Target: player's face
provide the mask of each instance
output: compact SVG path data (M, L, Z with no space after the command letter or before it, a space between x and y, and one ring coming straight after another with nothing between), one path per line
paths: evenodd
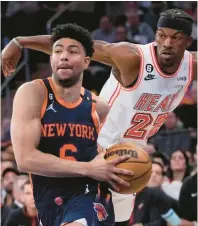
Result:
M148 184L148 187L157 187L161 186L161 185L163 181L163 171L161 167L157 164L154 164L153 162L152 167L152 172L151 177Z
M25 206L31 208L35 208L35 204L33 194L32 188L30 184L26 184L24 187L23 198L23 202Z
M16 179L17 175L13 172L7 172L3 179L2 183L3 187L8 193L12 192L14 182Z
M67 38L61 38L54 43L52 52L51 61L51 65L54 77L57 82L64 87L70 87L74 85L82 78L83 72L88 66L90 62L90 58L86 57L84 48L81 43L75 40Z
M174 64L181 60L183 56L184 52L186 48L190 47L190 46L192 42L192 38L183 33L183 32L168 28L159 28L156 33L156 37L157 49L158 59L160 64L165 67L169 67L174 66Z
M181 151L177 151L173 153L171 157L170 164L172 170L175 171L182 171L186 169L186 161L184 156L182 152Z

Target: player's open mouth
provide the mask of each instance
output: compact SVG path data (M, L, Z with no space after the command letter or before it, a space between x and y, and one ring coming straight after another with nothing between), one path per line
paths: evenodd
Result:
M163 58L168 59L173 57L175 55L171 52L167 52L169 51L166 52L166 51L162 52L161 56L162 54Z
M72 67L71 66L64 64L66 65L62 65L58 66L58 70L66 70L70 69L71 71Z

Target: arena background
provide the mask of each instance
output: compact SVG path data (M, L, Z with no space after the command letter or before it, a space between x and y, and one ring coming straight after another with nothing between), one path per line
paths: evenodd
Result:
M69 23L74 22L88 29L92 34L94 39L112 42L128 41L134 43L145 44L154 41L154 36L158 19L161 12L167 9L174 8L178 8L182 9L191 15L194 20L192 36L193 38L193 43L189 50L192 51L197 51L197 1L191 2L172 1L164 2L157 1L153 2L144 1L112 2L65 2L59 1L55 2L49 1L6 1L1 3L1 50L14 37L46 34L50 34L52 28L58 24ZM174 151L181 150L185 152L188 157L190 171L189 175L196 171L197 163L197 84L193 82L179 107L168 117L166 123L156 135L150 139L147 149L150 155L156 155L162 153L165 158L165 167L168 168L170 159ZM9 83L1 72L1 83L2 87L1 94L1 157L2 174L6 168L16 168L10 136L10 122L13 98L18 87L25 82L38 78L43 78L51 76L51 71L49 63L49 56L40 52L24 49L22 58L19 63L15 73L9 79ZM105 82L109 78L111 68L99 63L91 62L90 67L85 71L83 83L84 87L98 94ZM8 193L2 181L2 198L1 200L2 206L9 205L4 201ZM15 183L13 178L11 186Z

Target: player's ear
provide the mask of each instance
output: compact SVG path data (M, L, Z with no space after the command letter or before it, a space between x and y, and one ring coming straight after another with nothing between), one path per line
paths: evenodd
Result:
M193 39L192 37L188 37L187 44L186 43L186 48L188 48L192 45Z
M90 63L91 59L91 58L87 56L87 57L84 58L84 69L87 69Z

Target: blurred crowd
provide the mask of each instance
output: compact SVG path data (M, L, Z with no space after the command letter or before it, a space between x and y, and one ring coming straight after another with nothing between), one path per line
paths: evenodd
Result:
M142 191L136 195L135 205L133 214L131 215L130 224L136 226L140 222L144 225L167 225L161 216L162 209L167 205L175 210L179 216L190 221L197 221L197 127L197 84L195 81L189 88L180 106L168 115L165 123L156 135L150 138L147 145L146 150L150 155L153 162L152 175L147 187ZM154 41L157 21L161 12L167 9L176 7L185 10L194 18L194 22L192 35L194 40L193 44L189 50L193 51L197 51L197 2L159 2L161 1L149 2L144 1L138 2L60 2L44 2L12 1L10 2L2 2L2 19L2 48L5 46L7 38L9 40L16 36L46 34L47 30L46 23L54 14L66 7L68 7L66 11L52 23L52 27L58 24L68 22L74 22L87 28L92 32L93 39L102 40L109 42L118 42L125 41L135 43L144 44ZM17 170L10 135L10 116L7 111L5 92L2 97L2 103L1 140L1 178L2 182L1 191L1 211L2 213L1 224L6 226L21 225L39 225L36 218L37 214L34 203L31 185L28 175L22 174ZM90 67L85 73L83 84L85 88L93 91L98 94L110 74L110 68L96 62L92 62ZM28 62L33 79L50 75L50 68L48 63L49 57L39 52L29 51L29 60ZM22 69L8 87L15 92L19 83L25 81L25 71ZM5 80L2 76L2 82ZM159 189L161 193L158 194Z

